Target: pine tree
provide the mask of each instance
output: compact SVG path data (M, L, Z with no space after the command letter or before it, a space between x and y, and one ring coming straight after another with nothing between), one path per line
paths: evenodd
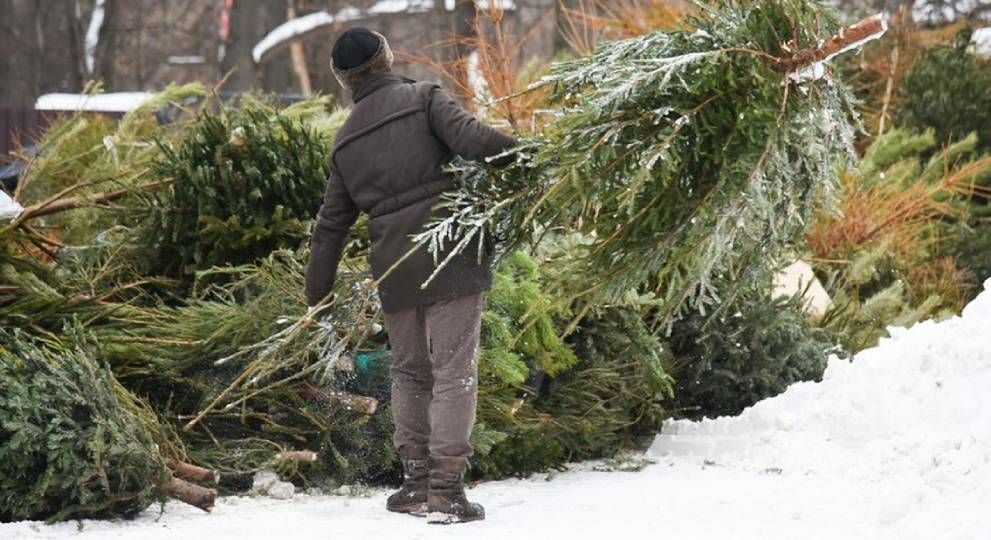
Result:
M675 378L674 396L668 405L676 414L696 418L739 414L744 409L761 400L781 393L791 384L799 381L820 380L826 367L827 351L832 347L832 336L826 331L813 325L802 311L800 298L770 298L769 286L742 294L723 315L708 321L698 315L692 315L675 323L670 336L665 342L667 368Z
M700 15L688 22L693 29L658 32L627 40L603 43L590 55L555 64L537 86L550 89L555 114L540 134L525 139L514 164L497 172L468 162L456 166L463 188L446 200L450 214L417 238L434 253L442 267L444 249L463 250L474 237L493 236L508 246L531 242L549 230L560 228L581 232L587 240L562 262L561 280L551 287L564 304L577 300L576 321L596 304L622 302L636 289L652 293L658 321L665 325L688 311L704 311L768 272L768 258L777 248L795 240L817 207L832 202L837 169L852 154L851 97L845 88L826 74L823 62L842 49L836 40L822 41L838 27L821 4L804 0L764 0L755 2L724 1L702 6ZM884 29L880 19L870 19L846 31L846 41L875 36Z
M126 516L137 513L156 500L164 500L166 486L170 476L160 445L163 441L155 415L121 386L106 367L101 367L79 341L65 345L40 343L14 333L0 332L0 521L31 519L60 520L74 518Z
M978 138L974 133L942 149L931 129L921 133L894 128L872 142L856 170L845 171L840 175L844 196L837 213L824 213L814 222L807 235L807 243L834 302L820 323L832 330L848 354L874 345L890 325L908 326L924 318L957 312L969 299L975 279L959 262L968 262L966 256L956 260L945 255L961 248L964 254L981 247L958 241L970 237L969 225L979 219L986 185L991 177L991 157L977 154ZM975 260L986 261L984 252Z
M328 116L321 112L326 100L305 101L301 107L279 111L255 99L245 98L238 108L227 107L216 113L204 108L190 128L192 132L175 145L168 141L160 141L162 157L154 164L157 177L172 180L167 191L155 207L154 218L141 242L155 247L157 254L153 271L162 275L188 276L198 270L220 265L249 263L279 248L299 246L308 235L308 222L316 213L326 184L326 165L330 148L327 133L333 134L343 118L342 114Z

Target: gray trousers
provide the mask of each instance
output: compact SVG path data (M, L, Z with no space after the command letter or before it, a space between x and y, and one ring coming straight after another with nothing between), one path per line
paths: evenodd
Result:
M476 294L385 315L385 320L392 352L392 412L395 426L394 445L398 449L405 445L428 447L431 455L438 457L468 457L473 453L469 440L475 418L477 399L477 364L482 303L482 294Z

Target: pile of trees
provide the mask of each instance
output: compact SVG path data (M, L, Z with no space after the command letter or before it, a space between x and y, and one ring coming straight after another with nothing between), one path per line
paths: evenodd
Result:
M891 200L898 194L941 190L911 223L900 216L891 231L919 236L933 212L953 231L981 204L968 179L986 178L986 162L967 141L940 154L934 136L892 131L873 146L857 175L847 173L855 158L852 96L826 64L832 55L884 31L881 19L869 19L828 40L841 27L819 3L804 0L765 0L708 5L681 29L604 42L588 55L553 65L538 84L554 114L539 131L525 135L515 163L499 171L477 163L454 163L461 187L445 198L450 217L429 225L420 238L424 245L465 244L482 235L496 238L501 258L483 316L479 406L471 474L478 479L524 474L640 445L671 415L732 414L796 381L820 378L829 348L855 324L865 331L841 343L849 353L869 344L894 317L915 318L958 305L942 296L920 309L914 287L946 292L924 276L912 276L913 291L889 289L901 280L880 273L883 256L844 265L839 255L815 266L837 300L822 321L809 321L798 298L772 299L770 277L797 252L825 259L846 248L851 257L888 248L887 234L858 235L837 225L837 209L853 216L856 197ZM197 86L170 88L151 104L116 121L81 114L50 127L15 196L26 211L0 228L0 453L1 519L100 517L132 514L170 493L208 508L214 491L245 491L256 471L270 468L299 486L329 488L345 482L388 483L398 479L398 462L391 446L387 341L365 256L364 222L358 222L332 296L314 309L301 296L308 233L321 198L331 140L346 111L327 111L327 100L312 99L281 110L258 98L225 104ZM178 107L177 122L159 126L149 112L172 103ZM906 302L894 316L876 309L878 291ZM878 181L899 171L900 187Z

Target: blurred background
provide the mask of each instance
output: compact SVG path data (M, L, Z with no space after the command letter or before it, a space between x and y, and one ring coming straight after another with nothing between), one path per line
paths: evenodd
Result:
M565 45L558 27L562 9L569 4L551 0L503 1L499 7L459 0L43 0L1 0L0 13L0 154L12 151L14 133L31 134L45 115L35 111L71 108L72 102L38 99L50 93L82 93L92 81L99 81L103 92L155 92L169 83L203 82L220 92L235 93L252 90L276 94L290 100L317 93L338 95L340 89L329 67L331 46L339 33L352 26L367 26L386 34L398 56L395 69L413 78L438 78L429 62L444 62L468 52L457 43L473 34L477 10L502 7L500 26L519 46L512 51L519 58L548 58ZM88 106L114 112L131 107L136 96L122 96L117 100L92 101Z
M455 0L0 0L0 155L13 151L17 137L33 137L49 111L72 109L78 104L68 97L44 96L57 93L75 94L98 89L105 93L159 91L169 83L203 82L224 94L259 90L291 100L317 93L338 95L340 89L329 68L330 49L337 35L349 26L364 25L386 33L398 54L397 70L413 78L439 78L439 72L467 74L465 69L438 69L470 55L478 32L497 26L509 56L521 64L544 61L591 38L606 17L645 29L666 26L657 22L685 10L687 3L680 0L494 0L490 2ZM939 1L883 0L866 1L840 0L837 4L848 13L909 10L914 23L926 26L945 25L961 20L982 21L991 13L991 2L983 0ZM123 95L86 102L89 108L116 114L133 107L139 95Z
M590 13L597 19L611 18L633 26L664 27L656 20L686 11L687 2L679 0L500 0L474 2L465 0L0 0L0 155L14 150L17 136L31 137L44 122L45 111L72 110L77 103L67 96L42 96L98 90L106 93L159 91L169 83L203 82L221 93L261 91L292 100L317 93L338 95L340 89L329 68L330 50L337 35L350 26L364 25L386 33L398 55L396 69L413 78L438 78L452 62L469 58L478 32L497 27L514 61L521 63L544 61L594 35ZM842 0L835 2L847 13L908 10L914 23L926 26L945 25L961 20L982 21L991 13L991 2L984 0L939 1L883 0L866 1ZM134 107L139 94L86 102L88 108L116 114Z

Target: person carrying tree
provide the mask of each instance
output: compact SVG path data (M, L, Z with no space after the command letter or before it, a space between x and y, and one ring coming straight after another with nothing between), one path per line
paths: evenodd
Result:
M475 417L477 398L477 364L483 292L491 286L491 252L479 263L476 249L465 249L424 288L420 287L434 271L434 260L425 248L412 250L411 235L419 233L431 217L441 194L453 187L453 178L442 169L456 156L475 161L502 154L516 143L513 139L481 123L434 83L412 81L392 72L393 54L384 35L362 28L351 28L340 36L332 50L332 68L341 85L351 91L354 104L349 116L336 135L330 161L327 189L312 237L305 283L306 301L313 307L331 291L348 231L362 211L369 215L370 261L383 307L392 355L392 410L395 424L394 443L404 464L404 485L386 501L390 511L421 515L426 511L431 522L450 523L484 519L484 507L465 498L463 478L472 449L469 440ZM502 166L513 158L501 155L492 163Z

